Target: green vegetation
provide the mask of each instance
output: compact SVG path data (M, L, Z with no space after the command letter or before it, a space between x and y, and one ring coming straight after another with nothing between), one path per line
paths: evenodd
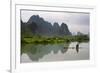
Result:
M64 36L62 37L58 36L50 37L45 36L33 35L35 36L31 36L23 37L21 39L21 43L24 44L31 44L29 43L38 44L54 44L68 42L75 42L73 41L81 42L85 42L89 41L89 37L87 35L83 35L71 36L73 35L68 36Z

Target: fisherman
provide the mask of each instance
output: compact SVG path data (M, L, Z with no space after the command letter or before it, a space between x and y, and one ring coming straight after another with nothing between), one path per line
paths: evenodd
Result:
M79 51L79 43L76 44L76 50L78 54Z

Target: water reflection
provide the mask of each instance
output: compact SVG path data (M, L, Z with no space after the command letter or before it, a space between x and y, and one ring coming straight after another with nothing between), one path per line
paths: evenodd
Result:
M67 55L67 52L69 53L68 50L71 51L72 50L76 50L76 51L78 55L80 47L79 44L81 43L76 43L78 42L74 43L74 45L71 44L73 43L67 43L53 44L26 44L22 45L21 50L21 62L25 61L27 59L24 59L22 55L25 54L27 54L30 60L38 62L36 61L40 61L38 60L43 58L43 57L52 53L55 55L61 52L61 54L62 54L66 55L65 57L64 55L65 59L66 59Z
M61 48L61 51L62 53L66 53L68 51L69 45L71 43L64 43L64 46L62 50Z
M62 53L66 52L63 48L63 44L54 44L56 45L48 44L47 45L39 44L35 45L37 44L33 45L35 44L25 44L27 45L23 45L22 48L22 54L25 53L29 56L30 59L34 61L38 61L38 59L43 57L44 55L48 54L52 51L54 54L58 53L59 50L63 51L62 52ZM69 44L69 43L66 43L68 48Z

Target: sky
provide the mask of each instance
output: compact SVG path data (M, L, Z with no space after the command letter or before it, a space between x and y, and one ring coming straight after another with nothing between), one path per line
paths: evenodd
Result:
M27 22L32 15L38 15L44 19L44 20L49 22L53 25L55 22L59 22L58 23L60 27L61 23L66 23L67 24L70 31L71 32L75 34L75 33L80 32L86 34L90 33L89 32L90 20L90 14L88 13L81 13L77 12L79 13L73 12L56 12L48 11L50 12L46 11L39 11L25 10L21 10L21 18L23 22Z

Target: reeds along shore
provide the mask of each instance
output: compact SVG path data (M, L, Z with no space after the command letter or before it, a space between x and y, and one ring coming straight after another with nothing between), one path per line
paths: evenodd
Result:
M67 42L65 43L70 42L75 42L73 41L82 42L88 42L89 41L89 37L86 35L79 35L71 36L73 35L60 37L59 36L49 37L45 36L41 36L35 35L36 36L26 37L21 37L21 44L31 44L29 43L38 44L52 44L63 43Z

